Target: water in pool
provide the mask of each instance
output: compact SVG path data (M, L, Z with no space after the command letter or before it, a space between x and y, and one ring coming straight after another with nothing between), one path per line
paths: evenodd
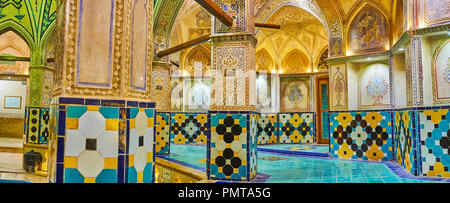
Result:
M321 153L328 154L329 152L329 146L327 145L321 145L301 144L279 144L277 145L268 145L258 146L258 148L266 149L294 151L308 152L317 153Z
M258 152L258 173L267 174L271 176L266 181L266 183L434 183L435 181L420 180L408 178L401 178L388 167L385 163L336 160L325 158L318 158L295 156L274 154L263 152ZM206 168L206 146L171 145L171 155L165 157L200 167Z

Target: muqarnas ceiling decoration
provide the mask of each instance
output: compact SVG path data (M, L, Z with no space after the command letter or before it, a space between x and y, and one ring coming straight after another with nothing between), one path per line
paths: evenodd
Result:
M363 53L381 51L385 50L388 43L389 45L388 24L384 17L382 13L373 7L367 6L359 12L359 14L354 18L349 30L349 44L351 52L355 54L359 54Z

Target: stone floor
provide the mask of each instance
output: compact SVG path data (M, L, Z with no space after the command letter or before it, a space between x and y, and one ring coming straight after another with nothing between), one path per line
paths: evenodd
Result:
M27 174L22 167L23 153L22 149L23 145L22 143L22 139L0 138L0 179L7 180L16 180L32 182L37 183L43 183L47 182L47 178L43 176L33 175Z
M23 143L22 139L6 138L1 138L0 136L0 148L6 148L4 147L11 148L21 148L23 147Z

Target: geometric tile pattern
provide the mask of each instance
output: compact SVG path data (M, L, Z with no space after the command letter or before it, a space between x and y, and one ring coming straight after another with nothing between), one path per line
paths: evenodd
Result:
M330 152L334 158L380 161L389 161L393 160L392 121L392 113L387 111L383 112L367 111L369 112L352 112L330 113Z
M250 131L248 132L249 136L248 142L249 142L249 152L247 160L250 160L250 164L249 179L251 180L257 176L257 156L258 136L258 121L259 115L255 114L250 114L249 124L250 128Z
M128 183L152 183L153 175L153 150L154 128L154 109L140 108L129 108L130 113L129 114L130 126L129 124L128 149Z
M419 111L420 125L421 156L422 168L422 175L425 176L450 178L450 174L449 170L450 164L450 130L449 126L450 122L450 113L449 109L438 109L436 110L429 110Z
M185 145L194 144L207 144L207 137L209 126L207 118L207 114L193 113L177 113L171 115L171 125L170 130L171 140L171 144L187 144Z
M395 159L399 165L408 171L411 175L417 175L417 172L416 143L415 129L413 123L413 119L415 118L415 114L413 118L414 111L395 111L394 114L394 155Z
M207 146L208 150L207 167L207 174L210 179L216 180L239 181L250 181L256 174L256 165L257 159L256 155L257 141L257 130L256 115L248 112L218 112L214 111L208 115L208 119L211 126L211 135Z
M164 113L158 112L156 113L155 134L155 154L160 155L165 154L169 154L170 148L170 113Z
M278 115L279 121L278 126L279 124L279 144L310 144L316 142L315 131L315 113L284 113Z
M48 144L48 140L50 132L49 131L50 118L49 114L50 110L49 108L31 107L26 107L25 110L24 134L24 142L27 144Z
M66 129L64 168L64 183L112 183L117 182L118 144L118 122L119 112L117 107L81 106L67 106Z
M278 130L279 132L278 125L278 118L277 114L260 114L258 121L258 135L257 144L260 145L273 144L277 144L278 142Z
M53 119L52 125L57 127L52 133L58 135L52 136L52 147L56 157L51 159L56 161L56 167L52 162L51 181L58 183L149 183L153 183L154 159L153 153L154 147L154 103L139 102L119 100L108 100L73 98L58 98L53 101L57 104L56 113L52 113Z

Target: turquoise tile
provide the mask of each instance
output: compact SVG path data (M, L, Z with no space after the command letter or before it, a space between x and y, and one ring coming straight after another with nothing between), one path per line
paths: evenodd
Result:
M104 169L96 178L96 183L117 183L117 170L113 169Z
M76 169L66 168L64 171L64 182L67 183L84 183L84 178L82 174Z
M67 112L66 117L69 118L79 118L87 111L87 107L85 106L68 106L67 108Z
M134 166L133 167L129 167L128 170L128 183L137 183L137 172Z
M137 115L139 112L139 108L130 108L130 116L129 114L130 118L128 119L133 119L137 117Z
M383 163L349 161L303 157L286 156L282 155L276 155L268 153L258 152L258 172L272 176L265 182L270 183L336 183L377 183L381 182L390 183L397 183L408 182L413 183L434 182L432 181L425 181L400 178L388 167ZM171 145L171 151L173 154L168 157L173 159L201 167L206 168L206 163L199 161L206 158L206 146L197 146ZM263 157L273 157L286 158L273 161L262 160ZM217 167L212 166L211 171L217 171Z
M153 164L151 163L147 163L144 169L143 174L143 182L146 183L152 183L153 181Z
M118 119L119 117L119 108L117 107L100 107L99 111L103 116L106 119Z

